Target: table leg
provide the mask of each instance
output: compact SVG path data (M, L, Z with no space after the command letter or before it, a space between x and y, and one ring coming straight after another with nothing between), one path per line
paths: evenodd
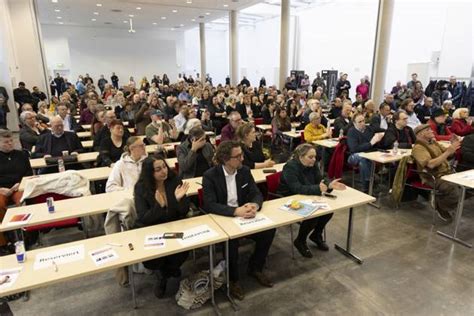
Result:
M349 211L348 228L347 233L346 248L344 248L336 244L335 245L335 249L342 253L342 254L356 262L356 263L361 264L363 263L362 259L351 253L352 236L353 222L353 208L350 208Z
M322 147L322 156L320 162L321 160L321 169L320 167L321 172L321 176L324 177L325 161L324 162L326 151L326 149L323 145Z
M128 271L129 279L129 283L131 288L132 296L133 308L136 309L137 309L138 305L137 304L136 293L134 280L133 269L133 265L130 265L127 267Z
M211 292L211 301L215 312L218 316L222 315L215 301L214 284L214 276L213 278L214 272L214 262L213 249L213 245L209 245L209 277Z
M372 196L373 196L373 188L375 180L375 174L376 164L373 160L371 163L371 172L369 186L369 190L368 194ZM372 202L368 204L374 207L379 208L380 208L380 206L377 202Z
M457 234L459 226L461 221L462 213L464 208L464 204L466 189L464 186L461 186L461 193L459 197L457 209L455 218L453 231L453 235L450 235L441 231L437 231L438 234L446 238L450 239L463 245L467 247L472 248L472 244L470 244L458 238L457 239Z
M227 297L231 304L234 310L237 311L240 309L233 299L230 294L230 277L229 258L229 241L228 239L225 243L225 254L226 274L226 293Z

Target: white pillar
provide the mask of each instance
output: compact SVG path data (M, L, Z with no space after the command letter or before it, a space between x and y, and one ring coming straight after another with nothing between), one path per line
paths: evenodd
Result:
M200 22L199 25L200 46L200 71L201 81L204 83L206 79L206 51L205 30L205 23Z
M279 78L279 82L278 86L282 89L284 87L286 79L288 75L288 57L289 45L290 13L290 0L281 0L281 17L280 40L280 57Z
M238 13L234 10L229 12L229 68L231 83L233 86L237 85L239 81L238 57Z
M389 50L390 46L390 42L392 21L394 4L394 0L379 0L379 4L377 20L376 36L374 48L371 83L371 98L374 100L375 104L380 104L384 98L384 93Z

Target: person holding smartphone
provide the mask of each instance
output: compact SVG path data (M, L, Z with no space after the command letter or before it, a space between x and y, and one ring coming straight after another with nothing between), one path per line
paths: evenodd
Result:
M294 151L293 158L286 163L281 174L280 183L277 193L286 196L298 194L309 195L321 195L325 193L329 193L333 190L345 190L346 186L337 179L329 182L322 177L316 162L316 149L311 143L305 143L298 146ZM322 237L322 233L326 225L334 214L328 214L303 221L300 227L298 235L294 241L294 245L302 256L309 258L314 257L306 242L309 234L309 239L315 243L320 250L327 251L330 249Z
M179 146L177 150L179 169L179 174L182 179L186 179L190 178L199 177L203 175L205 171L213 166L212 160L214 155L214 148L206 139L205 131L199 126L195 126L189 130L189 134L186 140L183 141Z
M135 224L136 227L143 227L156 225L182 219L185 217L189 209L189 201L186 195L189 188L189 183L182 182L171 169L167 165L164 157L160 156L146 158L143 163L139 179L134 188L134 198L137 217ZM171 277L181 277L181 271L180 267L184 263L188 256L188 251L142 262L146 268L154 271L158 279L154 288L154 293L156 297L160 298L164 297L168 280Z

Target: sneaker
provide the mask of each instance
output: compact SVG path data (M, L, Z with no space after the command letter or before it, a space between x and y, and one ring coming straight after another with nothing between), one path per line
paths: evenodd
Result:
M329 251L329 247L326 243L322 238L320 235L315 234L311 234L309 237L310 240L314 242L317 246L317 248L323 251Z
M451 215L448 211L444 210L438 208L437 210L437 214L440 219L446 222L453 220Z
M313 256L311 252L306 243L307 242L303 242L296 240L294 242L295 249L296 248L302 256L308 258L312 258Z
M242 301L243 300L245 296L242 288L239 283L235 282L231 282L229 286L230 294L230 295L238 300Z
M260 271L253 270L249 270L248 273L248 275L255 278L259 284L265 287L269 287L269 288L273 287L274 284L267 275Z

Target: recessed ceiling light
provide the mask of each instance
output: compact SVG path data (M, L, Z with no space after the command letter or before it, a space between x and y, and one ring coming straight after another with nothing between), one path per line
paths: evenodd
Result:
M124 20L123 23L128 23L128 21Z
M61 22L58 22L58 24L63 25L65 23Z
M136 10L141 10L141 7L136 7Z
M157 23L155 22L152 23L153 25L157 25Z
M194 22L197 20L195 19L190 20L193 22Z
M173 13L177 13L179 11L175 9L172 10Z
M206 15L210 15L210 13L208 12L206 12Z
M166 20L166 17L164 16L161 17L162 20Z
M180 24L180 27L184 27L184 24Z
M93 12L94 15L99 15L99 12Z
M91 21L96 21L96 19L94 18L92 18Z
M101 3L97 3L96 6L98 7L102 7L102 4Z
M224 4L223 7L228 7L228 4Z
M129 17L133 18L135 16L132 14L130 14Z
M62 17L58 16L57 19L62 19Z
M192 4L192 0L187 0L186 3L188 4Z
M52 3L57 3L59 1L57 0L52 0Z
M171 31L174 31L175 29L176 28L171 28Z
M56 9L53 11L57 12L60 12L60 9Z

